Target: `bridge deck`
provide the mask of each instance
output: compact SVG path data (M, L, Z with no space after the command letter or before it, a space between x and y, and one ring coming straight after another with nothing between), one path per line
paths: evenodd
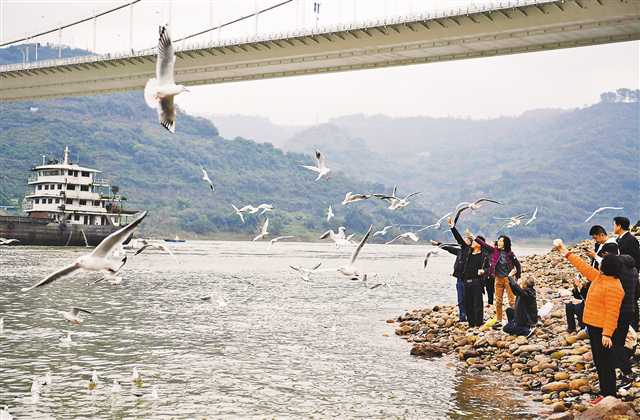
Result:
M416 16L351 27L342 27L289 35L222 44L217 43L187 47L177 50L176 81L187 85L198 85L405 65L521 53L635 40L640 40L640 0L546 0L502 2L500 7L486 10L467 10L443 16ZM93 56L57 61L0 67L0 100L19 100L93 94L142 89L149 78L154 77L155 57L153 50L117 57Z

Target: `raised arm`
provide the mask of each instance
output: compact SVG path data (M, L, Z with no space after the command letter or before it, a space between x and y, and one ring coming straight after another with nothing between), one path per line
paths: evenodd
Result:
M451 231L454 237L458 243L463 248L468 247L468 246L460 234L455 226L451 226Z
M514 295L518 296L522 296L524 295L524 291L523 290L512 277L508 277L509 285Z
M594 280L599 276L600 272L596 269L592 267L585 261L579 257L575 255L570 252L564 255L570 263L586 278L590 281Z
M455 246L447 245L441 245L440 248L454 255L458 256L460 253L461 249Z
M521 277L522 269L520 262L514 254L512 254L513 256L513 263L516 269L516 273L515 275L518 279Z
M491 252L493 252L497 249L496 248L488 244L484 241L481 239L476 237L474 240L474 241L478 243L482 248Z

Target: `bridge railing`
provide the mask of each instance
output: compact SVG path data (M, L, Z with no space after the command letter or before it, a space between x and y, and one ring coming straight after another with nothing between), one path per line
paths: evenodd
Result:
M222 40L208 41L197 43L188 43L180 42L174 46L176 52L181 52L212 48L217 48L255 43L274 41L291 38L329 34L335 32L355 30L390 25L468 15L534 5L541 5L559 2L564 0L508 0L489 4L432 12L416 13L373 20L343 24L335 24L312 28L306 28L285 32L272 32L267 34L242 37L228 38ZM41 60L33 63L23 63L4 65L0 66L0 72L18 71L58 66L89 63L111 60L124 59L155 55L158 47L152 47L125 52L89 55L60 59Z

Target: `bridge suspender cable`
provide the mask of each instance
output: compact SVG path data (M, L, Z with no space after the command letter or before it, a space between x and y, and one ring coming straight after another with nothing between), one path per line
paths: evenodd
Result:
M240 21L248 19L255 16L269 11L287 4L292 2L295 0L285 0L264 9L259 10L253 13L237 18L233 20L214 27L177 39L173 40L174 43L186 40L206 33L212 31L231 25Z
M135 0L117 7L83 19L52 29L36 34L32 35L19 39L0 44L0 48L6 46L16 43L24 41L28 41L41 36L56 32L57 31L68 28L72 26L86 22L91 20L111 13L129 6L131 6L143 0Z

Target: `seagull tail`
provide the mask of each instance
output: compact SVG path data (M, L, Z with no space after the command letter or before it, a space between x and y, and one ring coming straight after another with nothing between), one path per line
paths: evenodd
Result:
M153 78L148 80L145 86L144 93L144 98L146 103L149 107L154 109L158 108L158 100L156 96L157 92L157 85L158 87L157 79Z

